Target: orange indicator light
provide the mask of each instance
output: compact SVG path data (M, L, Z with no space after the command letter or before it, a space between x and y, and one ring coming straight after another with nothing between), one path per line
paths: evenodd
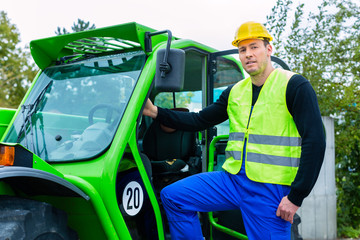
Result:
M12 166L14 164L15 148L16 147L0 145L0 165L8 166Z

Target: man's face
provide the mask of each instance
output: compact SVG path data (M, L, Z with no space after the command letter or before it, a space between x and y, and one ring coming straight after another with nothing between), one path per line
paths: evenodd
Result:
M254 76L258 74L263 72L266 68L269 62L270 57L272 52L272 48L270 44L265 46L263 41L259 39L249 39L240 42L238 47L239 51L239 57L244 69L250 76Z

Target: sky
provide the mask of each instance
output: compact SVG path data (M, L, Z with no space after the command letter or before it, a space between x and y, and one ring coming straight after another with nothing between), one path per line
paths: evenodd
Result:
M136 22L157 30L171 30L173 36L187 39L191 39L220 50L226 50L232 48L231 42L238 26L242 23L248 21L266 22L266 16L270 14L272 8L276 5L276 0L170 0L66 0L0 0L0 10L5 11L11 23L16 25L19 31L22 44L29 44L31 40L54 36L57 27L64 27L70 31L73 24L79 18L96 25L97 28L110 26L130 22ZM294 0L295 6L300 2L309 2L309 7L315 7L315 3L321 0Z

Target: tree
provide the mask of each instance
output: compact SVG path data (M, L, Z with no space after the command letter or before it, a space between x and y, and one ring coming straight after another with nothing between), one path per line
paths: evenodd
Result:
M20 35L15 25L10 23L6 13L4 11L0 11L0 34L1 38L0 45L0 107L16 108L19 105L29 86L36 73L34 68L34 64L30 61L31 57L27 47L23 48L19 46L20 40Z
M359 149L360 141L360 21L360 7L351 0L346 0L339 2L332 0L325 0L319 5L316 13L305 13L306 9L304 4L298 5L295 10L291 10L292 0L278 0L276 6L272 9L272 13L267 18L267 25L274 37L275 55L285 60L294 72L300 73L310 81L317 94L321 112L323 116L331 116L335 118L336 172L337 193L338 201L337 205L338 213L338 236L359 237L360 233L360 193L359 189L360 183L359 173L360 169L360 153Z
M74 22L72 27L71 28L73 32L78 32L86 30L94 29L96 28L95 24L90 25L90 21L86 22L84 20L78 19L78 22L76 23ZM57 30L55 32L56 35L62 35L71 33L67 30L67 29L59 27L57 27Z

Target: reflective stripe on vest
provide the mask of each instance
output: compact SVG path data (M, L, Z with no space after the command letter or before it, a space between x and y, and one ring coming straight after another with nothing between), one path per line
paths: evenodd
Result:
M240 151L225 151L226 160L227 159L231 157L235 160L241 160L241 156L242 152Z
M249 143L264 144L272 145L287 146L301 146L301 138L299 137L292 137L278 136L258 135L250 134L249 137L248 141Z
M262 163L281 166L297 167L299 166L300 158L284 157L281 156L267 155L259 153L247 153L247 161L254 162ZM301 138L299 137L270 136L266 135L259 135L249 134L248 143L261 144L273 145L282 146L301 146ZM245 133L238 132L234 132L229 134L229 141L243 141L244 139ZM226 158L232 157L236 160L241 160L241 151L226 151Z
M296 175L300 160L301 150L301 138L297 130L293 119L286 106L286 89L288 81L293 73L284 70L276 69L269 76L262 88L257 101L251 112L252 92L252 85L250 77L234 85L229 95L228 106L228 112L230 124L230 130L229 139L226 150L226 160L223 166L224 169L233 174L237 174L240 170L243 160L245 160L245 168L247 176L254 181L278 184L290 185ZM243 150L245 150L245 159L243 159ZM246 141L246 149L243 148Z
M277 156L267 155L263 154L253 153L247 153L247 161L274 165L280 166L291 167L298 167L299 165L300 158L296 158Z

